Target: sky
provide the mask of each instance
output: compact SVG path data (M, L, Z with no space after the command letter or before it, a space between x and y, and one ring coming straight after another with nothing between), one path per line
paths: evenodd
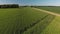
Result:
M60 0L20 0L20 5L35 5L46 6L60 6Z
M20 0L0 0L0 4L19 4L20 2Z
M0 0L0 4L14 4L25 5L35 5L46 6L60 6L60 0Z

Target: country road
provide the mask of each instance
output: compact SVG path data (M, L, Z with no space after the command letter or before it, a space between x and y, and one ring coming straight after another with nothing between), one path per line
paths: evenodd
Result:
M46 13L51 14L56 16L60 16L60 14L55 13L50 11L48 11L41 9L36 8L32 8L32 9L42 11Z

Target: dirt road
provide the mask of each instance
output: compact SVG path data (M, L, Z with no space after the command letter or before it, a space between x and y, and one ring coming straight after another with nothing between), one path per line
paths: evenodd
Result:
M51 14L56 16L60 16L60 14L55 13L50 11L48 11L41 9L35 8L31 8L33 9L45 12L46 13Z

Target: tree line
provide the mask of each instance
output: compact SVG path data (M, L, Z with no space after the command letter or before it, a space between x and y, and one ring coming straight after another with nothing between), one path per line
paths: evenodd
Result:
M19 5L17 4L3 4L5 5L0 5L0 8L19 8Z

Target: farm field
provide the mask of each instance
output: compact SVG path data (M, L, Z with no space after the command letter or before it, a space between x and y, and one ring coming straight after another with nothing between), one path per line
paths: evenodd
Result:
M42 9L53 12L60 14L60 6L42 6L38 7L35 8L38 8Z
M33 10L30 8L21 8L23 9L15 8L11 9L13 8L9 9L0 9L0 34L23 34L24 31L28 31L26 30L32 27L37 23L41 21L39 20L42 20L49 15L49 14L37 11L38 10Z
M0 34L60 34L60 16L57 16L50 14L37 10L33 9L30 7L27 7L23 8L14 8L4 9L0 9Z

